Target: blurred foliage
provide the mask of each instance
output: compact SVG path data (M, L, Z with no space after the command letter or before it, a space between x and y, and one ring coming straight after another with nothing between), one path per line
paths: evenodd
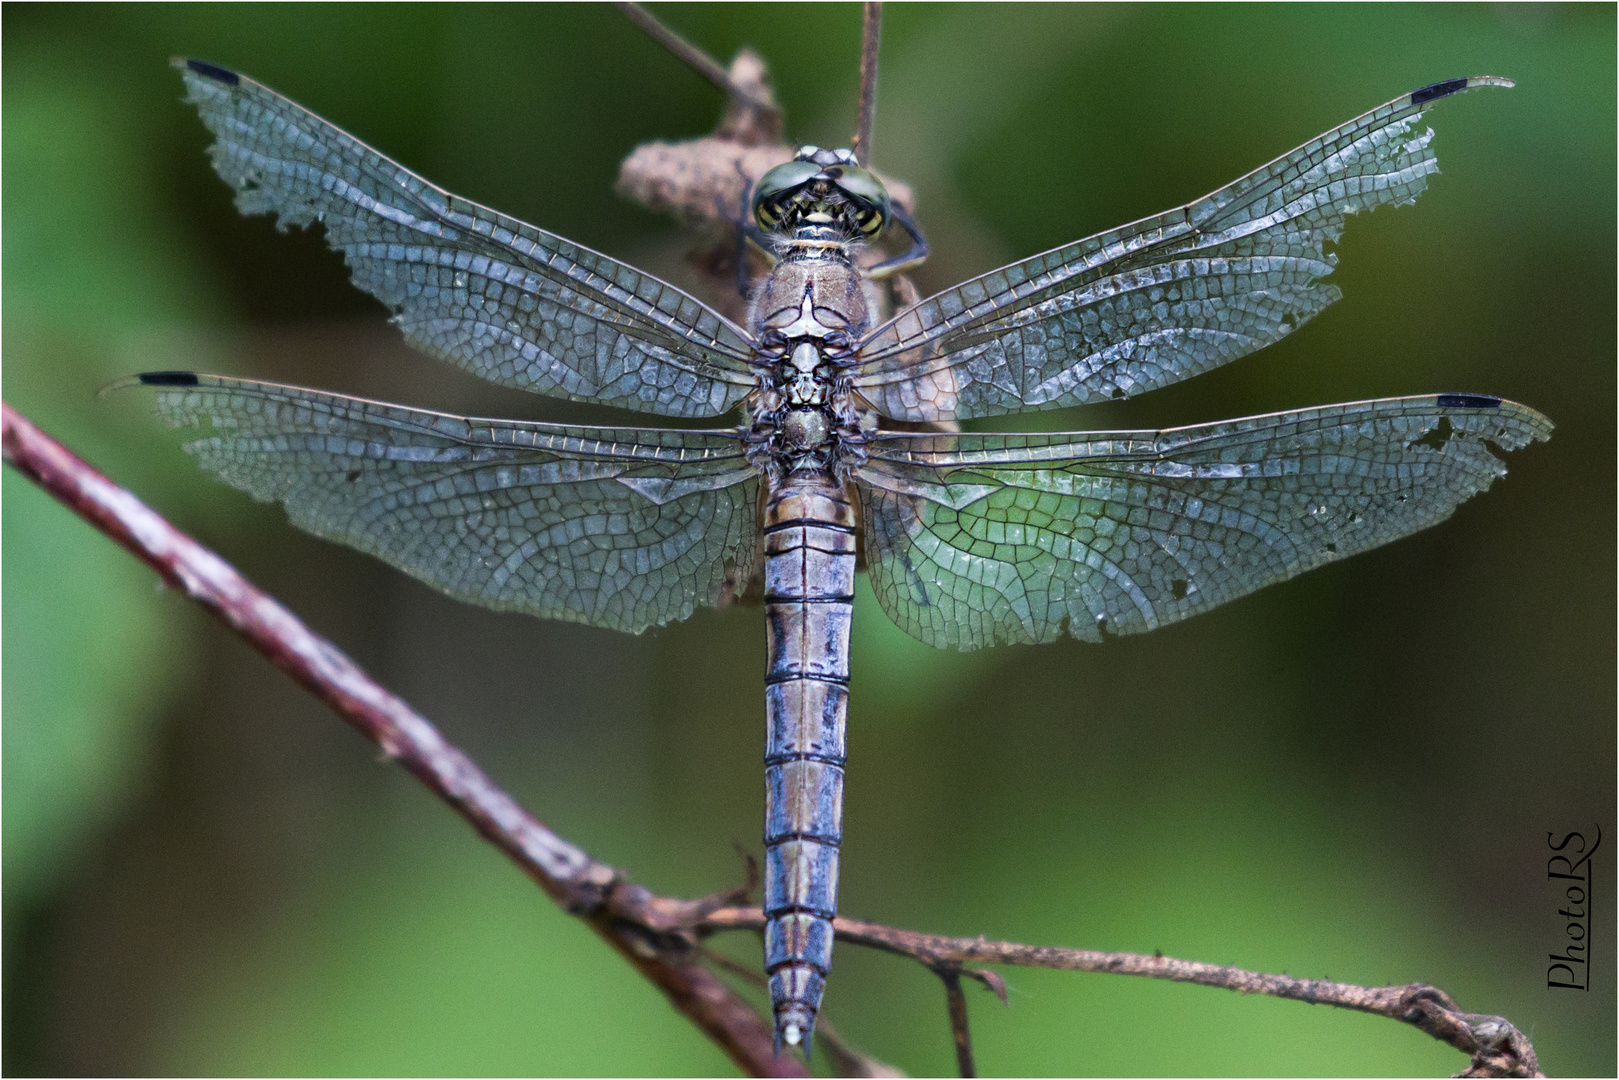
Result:
M118 344L146 329L202 318L210 298L187 266L154 201L140 148L132 143L131 102L109 97L65 68L44 66L37 54L7 55L5 69L4 184L9 197L3 258L13 269L5 289L6 393L18 400L39 400L40 419L83 453L107 459L120 449L99 419L75 400L119 374L113 359ZM148 755L149 718L163 682L174 680L183 661L171 616L151 590L149 573L8 469L3 484L7 598L14 614L4 622L5 681L4 858L7 903L38 900L93 830L119 812Z
M852 915L935 931L1144 951L1377 984L1424 979L1531 1032L1548 1073L1615 1072L1613 964L1587 996L1544 988L1544 958L1563 930L1544 877L1546 832L1615 823L1615 15L1612 6L916 6L889 6L874 161L914 185L934 249L923 291L1197 196L1397 93L1457 74L1507 74L1519 88L1444 101L1430 114L1443 171L1417 205L1352 220L1340 248L1343 301L1290 339L1236 365L1138 400L1003 426L1164 426L1339 400L1443 390L1500 393L1539 407L1559 424L1552 442L1514 456L1511 477L1437 529L1145 638L955 655L928 650L892 628L863 590L858 604L843 906ZM289 530L279 515L199 476L135 394L99 400L97 389L133 369L203 366L452 409L550 419L609 415L485 387L403 349L318 237L239 218L201 153L207 140L165 58L193 54L247 71L448 187L662 274L682 275L683 233L611 193L617 161L640 141L702 134L720 111L714 92L603 6L5 6L2 27L6 399L240 565L411 700L561 832L660 891L699 895L741 880L733 839L758 849L761 638L757 611L711 612L638 639L452 605L384 567ZM729 1064L620 960L313 702L9 471L4 479L4 1070L9 1074L711 1074ZM1012 1007L972 1000L980 1064L988 1073L1446 1074L1462 1065L1454 1052L1388 1021L1147 981L1007 970ZM840 145L852 124L858 18L854 6L669 5L664 17L718 57L750 44L768 61L795 140ZM827 1015L862 1047L916 1074L953 1066L937 981L888 957L840 947ZM752 965L756 941L722 943Z

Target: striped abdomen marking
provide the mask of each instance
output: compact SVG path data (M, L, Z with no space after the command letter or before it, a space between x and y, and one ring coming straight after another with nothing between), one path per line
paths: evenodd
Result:
M850 623L856 558L856 518L841 484L828 475L794 473L771 492L765 512L765 601L768 632L766 786L765 956L778 1045L808 1044L831 962L842 810Z

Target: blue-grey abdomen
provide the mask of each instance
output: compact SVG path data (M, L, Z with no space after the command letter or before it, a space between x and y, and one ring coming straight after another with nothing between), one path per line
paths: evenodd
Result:
M841 841L849 644L856 551L856 520L841 483L827 474L790 474L771 491L765 514L765 600L768 632L766 784L765 959L779 1044L808 1043L830 966Z

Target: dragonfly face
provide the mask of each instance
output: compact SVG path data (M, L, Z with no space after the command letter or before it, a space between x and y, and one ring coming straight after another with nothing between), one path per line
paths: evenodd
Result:
M1504 79L1453 79L1392 100L1188 205L1024 259L875 320L870 278L896 262L861 270L856 250L895 220L924 251L920 235L853 154L809 148L763 177L750 209L776 263L755 288L745 326L630 266L445 191L253 80L207 63L178 61L193 101L218 140L210 153L245 214L273 213L282 225L321 223L360 286L383 301L413 345L490 381L539 393L683 418L741 413L737 425L704 431L589 427L455 416L287 386L185 372L144 375L169 423L214 426L188 448L203 466L258 498L283 502L296 525L373 554L453 596L488 607L636 632L730 601L760 576L767 622L765 956L779 1041L808 1043L830 967L837 887L855 556L862 550L879 605L904 630L929 644L962 648L1145 632L1437 523L1505 472L1499 454L1549 436L1551 423L1532 409L1485 394L1438 394L1333 405L1162 431L978 434L900 428L1130 397L1213 369L1284 337L1338 298L1330 250L1350 214L1414 200L1437 167L1421 114L1447 96Z
M757 225L768 231L787 234L806 226L825 228L829 238L845 243L858 239L875 240L881 236L889 223L891 202L885 186L877 176L860 166L854 154L847 149L827 150L805 145L792 161L770 170L760 180L753 198L752 212Z

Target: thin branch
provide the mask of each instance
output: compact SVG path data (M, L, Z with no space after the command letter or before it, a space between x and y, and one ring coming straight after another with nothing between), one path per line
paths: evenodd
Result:
M772 1026L705 966L702 936L724 930L764 928L761 910L740 905L745 889L688 901L657 896L558 836L507 795L427 721L223 561L0 402L0 438L5 460L152 567L329 705L444 800L569 912L586 920L744 1070L755 1076L808 1076L807 1068L795 1057L774 1055ZM1005 1000L1004 985L996 974L964 965L986 963L1145 976L1353 1009L1406 1022L1472 1057L1466 1076L1540 1076L1535 1050L1513 1024L1498 1016L1464 1013L1444 991L1422 983L1372 988L1141 954L1047 947L919 933L841 917L834 922L838 939L912 958L944 977L964 1076L973 1068L960 977L974 977ZM851 1059L866 1076L893 1074L876 1060L851 1051Z
M966 999L961 986L961 968L959 964L950 964L934 969L943 982L946 995L948 1013L960 1076L969 1078L978 1076L973 1056Z
M867 0L863 6L862 42L861 46L859 108L857 126L851 149L863 165L869 168L875 111L882 8L880 0Z
M701 963L693 950L647 926L624 921L611 910L615 894L625 891L620 874L565 840L527 812L405 702L369 678L355 663L226 563L34 426L7 403L0 402L0 439L5 460L142 560L258 649L424 783L571 913L583 917L746 1071L754 1075L809 1075L796 1059L774 1056L772 1027ZM703 914L700 901L690 913Z
M736 81L725 67L705 52L685 39L640 4L621 0L613 5L640 28L672 54L731 97L739 98L754 108L779 117L780 109L768 96L761 96L756 88Z
M1540 1076L1536 1054L1528 1038L1503 1017L1463 1012L1448 994L1423 982L1379 988L1249 971L1233 967L1152 955L1029 945L978 938L956 938L899 929L839 916L834 923L837 940L879 949L914 959L935 971L967 963L987 963L1138 976L1203 985L1361 1011L1405 1022L1471 1056L1472 1065L1462 1076ZM763 914L755 907L715 909L697 928L699 933L730 929L756 929L764 926Z
M817 1020L816 1041L833 1067L834 1074L841 1077L904 1077L904 1073L857 1048L844 1039L823 1013ZM757 966L742 963L720 951L701 946L704 961L762 992L767 991L768 981Z
M824 1014L817 1019L816 1036L817 1044L831 1064L836 1075L842 1077L897 1078L906 1076L904 1072L857 1048L844 1039Z

